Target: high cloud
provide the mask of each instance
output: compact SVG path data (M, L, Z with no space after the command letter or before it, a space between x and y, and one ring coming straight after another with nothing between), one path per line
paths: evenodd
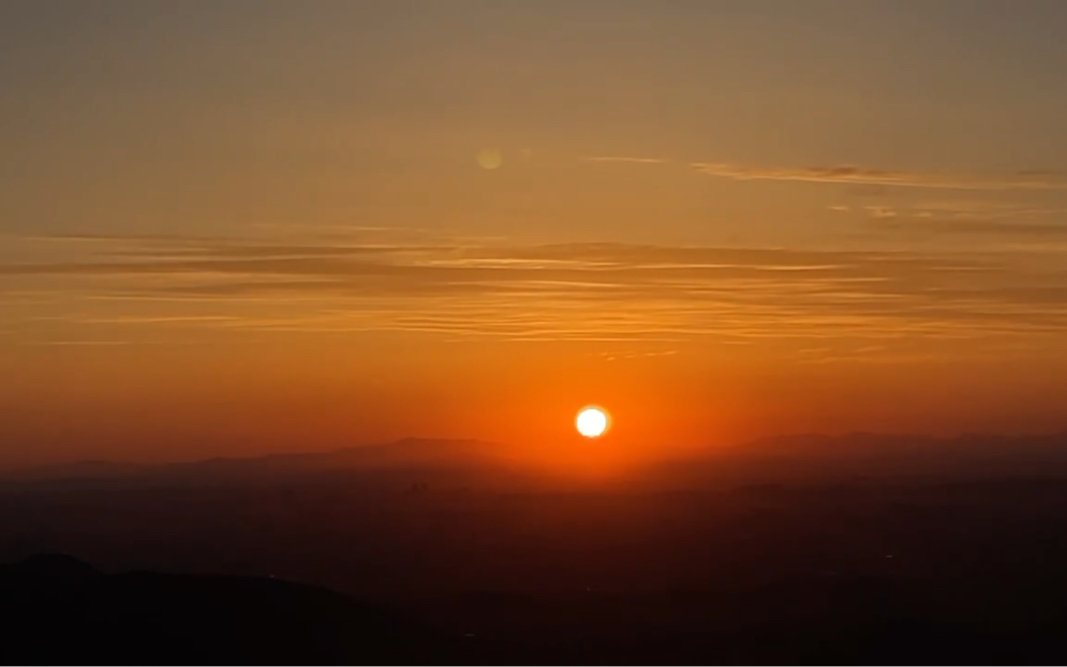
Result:
M919 188L953 190L990 191L1028 190L1033 191L1067 191L1067 174L1053 170L1025 169L1006 174L957 173L931 171L882 169L852 165L794 167L749 165L719 162L691 162L690 166L705 175L739 181L777 181L850 185L854 194L884 195L887 188ZM668 164L669 160L652 156L584 156L585 161L603 163Z
M1045 267L1011 255L960 255L905 252L815 251L766 248L680 247L602 243L527 246L474 244L304 244L202 239L110 239L82 245L84 256L76 261L0 264L0 288L16 284L20 295L52 296L76 303L64 317L80 326L200 328L229 332L253 330L291 332L410 331L453 337L492 337L516 340L582 340L679 341L712 338L728 341L792 338L955 339L1067 333L1067 275L1056 265ZM16 307L0 293L0 309ZM9 312L7 322L19 324Z
M958 174L904 170L889 170L868 168L849 165L835 166L817 166L796 168L784 167L746 166L737 164L699 162L692 165L700 172L707 175L742 181L756 180L843 184L869 186L947 189L968 190L1067 190L1067 182L1062 175L1055 172L1035 170L1026 170L1007 175L993 177L975 174Z
M583 159L592 162L619 163L648 164L663 164L668 161L662 158L646 157L620 156L588 156Z

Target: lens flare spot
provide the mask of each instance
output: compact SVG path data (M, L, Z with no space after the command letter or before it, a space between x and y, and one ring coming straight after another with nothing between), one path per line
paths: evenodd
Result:
M487 170L494 170L502 166L503 158L501 151L495 148L485 148L478 152L476 159L479 166Z

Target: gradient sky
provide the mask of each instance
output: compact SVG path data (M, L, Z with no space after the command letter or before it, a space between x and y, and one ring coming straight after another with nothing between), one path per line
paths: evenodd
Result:
M792 431L1041 431L1067 427L1067 85L1067 4L1060 1L760 1L476 2L471 0L94 2L6 1L0 10L0 429L0 464L96 457L156 460L332 447L408 436L487 438L535 449L570 440L574 412L591 401L613 410L616 443L650 454ZM500 158L497 169L480 166L478 155Z

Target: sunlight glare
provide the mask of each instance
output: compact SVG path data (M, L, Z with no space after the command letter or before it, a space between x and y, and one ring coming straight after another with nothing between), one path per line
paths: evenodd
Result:
M609 421L606 412L599 408L593 407L587 407L580 411L576 419L576 428L581 435L588 438L593 438L601 436L607 429Z

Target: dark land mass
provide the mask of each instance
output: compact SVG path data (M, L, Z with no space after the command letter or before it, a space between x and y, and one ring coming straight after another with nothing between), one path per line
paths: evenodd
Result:
M0 485L0 562L0 603L3 613L2 663L108 663L755 664L1061 664L1067 661L1067 442L1063 436L1001 438L972 436L947 440L861 434L835 438L816 436L776 439L643 470L623 479L586 485L498 467L486 444L409 441L374 449L148 467L100 463L12 475Z
M331 591L267 578L163 574L139 571L108 575L68 556L39 555L18 563L0 566L0 602L4 618L0 660L4 664L321 664L421 663L434 658L445 648L430 631L387 611L358 603Z

